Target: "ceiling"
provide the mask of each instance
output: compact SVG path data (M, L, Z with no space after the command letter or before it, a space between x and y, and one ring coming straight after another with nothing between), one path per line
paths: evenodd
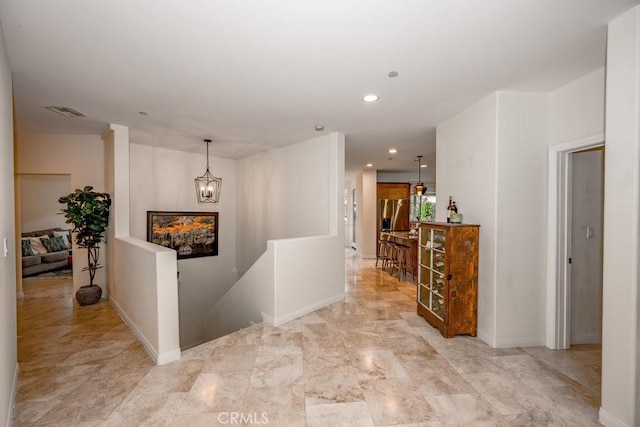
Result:
M108 122L129 126L131 142L192 152L204 152L202 138L213 138L212 154L233 159L337 131L346 134L346 171L362 169L367 162L382 171L416 171L415 156L420 155L431 168L435 160L435 126L498 89L548 92L605 65L606 23L637 4L640 0L305 0L189 0L83 1L61 0L0 0L0 17L13 76L17 131L23 133L101 134ZM65 118L42 108L52 105L69 107L87 115L83 118ZM368 104L360 99L368 93L378 94L380 101ZM388 149L394 147L399 151L389 160ZM314 131L314 125L324 125L324 131ZM393 70L399 74L393 79L387 75Z

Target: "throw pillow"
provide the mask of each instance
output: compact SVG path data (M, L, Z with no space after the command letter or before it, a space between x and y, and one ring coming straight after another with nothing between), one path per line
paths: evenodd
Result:
M62 237L54 237L46 239L40 239L48 252L56 252L66 250L66 243Z
M22 257L32 256L36 254L35 253L32 248L31 246L31 242L27 239L22 237L21 242Z
M42 243L41 237L48 239L48 236L39 236L37 237L28 237L27 239L30 241L31 247L34 252L38 254L44 254L48 252Z
M65 243L67 249L71 249L70 233L67 231L53 231L54 238L55 237L61 237L64 239Z

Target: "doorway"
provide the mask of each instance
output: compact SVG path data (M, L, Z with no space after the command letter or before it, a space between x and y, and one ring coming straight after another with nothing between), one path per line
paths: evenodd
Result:
M356 240L357 232L356 234L357 224L357 215L356 192L356 188L352 188L352 219L351 242L351 246L353 249L357 249L356 244Z
M576 153L587 152L604 147L604 133L590 137L550 147L549 152L548 232L547 269L546 340L547 347L553 349L566 349L571 346L572 274L578 274L572 263L572 236L582 234L589 245L596 239L587 236L587 232L595 237L597 231L602 235L602 223L597 226L588 218L589 225L583 225L584 230L572 232L572 162ZM581 297L572 303L577 306L585 297L579 286L573 293ZM601 290L602 276L600 272L599 278L600 294L598 303L601 307ZM582 316L581 311L574 307L576 316ZM600 248L599 262L601 271L602 253ZM582 270L575 282L582 280ZM601 319L595 322L601 329ZM575 340L586 339L584 336L580 337L576 336ZM591 340L600 339L592 336ZM599 193L604 196L603 189ZM573 323L580 322L577 318ZM600 335L598 332L591 335ZM601 312L601 308L595 310Z
M62 206L58 201L59 197L69 194L71 187L71 176L67 174L20 174L16 176L15 192L16 214L15 219L18 232L18 238L25 233L38 241L36 235L42 235L41 231L52 229L71 229L70 225L66 224L64 216L60 214ZM63 269L70 265L70 256L64 257L60 254L48 255L45 247L38 246L38 254L44 253L48 259L44 263L39 254L36 260L23 259L18 247L18 259L23 262L17 264L16 279L16 288L17 298L24 297L23 282L23 273L32 278L38 275L42 275ZM70 278L70 271L63 271L58 278Z
M569 185L570 189L570 260L569 313L569 345L601 343L602 339L602 288L604 189L604 146L570 153L571 176Z

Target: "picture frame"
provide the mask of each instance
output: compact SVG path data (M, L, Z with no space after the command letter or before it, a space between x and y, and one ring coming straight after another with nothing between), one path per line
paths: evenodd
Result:
M177 259L213 256L218 256L219 225L219 212L191 212L169 211L147 211L147 241L177 251Z

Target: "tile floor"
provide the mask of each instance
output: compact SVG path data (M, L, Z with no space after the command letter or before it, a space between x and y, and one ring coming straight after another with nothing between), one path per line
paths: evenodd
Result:
M415 314L416 287L410 282L401 282L374 267L374 261L360 260L347 251L347 299L278 328L259 324L186 351L180 361L155 367L138 341L107 302L80 308L73 301L70 286L58 280L25 281L25 299L18 301L18 334L20 373L14 419L15 426L44 425L75 426L163 426L263 425L284 426L378 426L391 425L436 426L516 425L521 426L556 425L582 426L597 425L600 383L600 346L591 345L578 346L566 351L552 351L542 348L492 349L477 339L463 336L447 340Z

